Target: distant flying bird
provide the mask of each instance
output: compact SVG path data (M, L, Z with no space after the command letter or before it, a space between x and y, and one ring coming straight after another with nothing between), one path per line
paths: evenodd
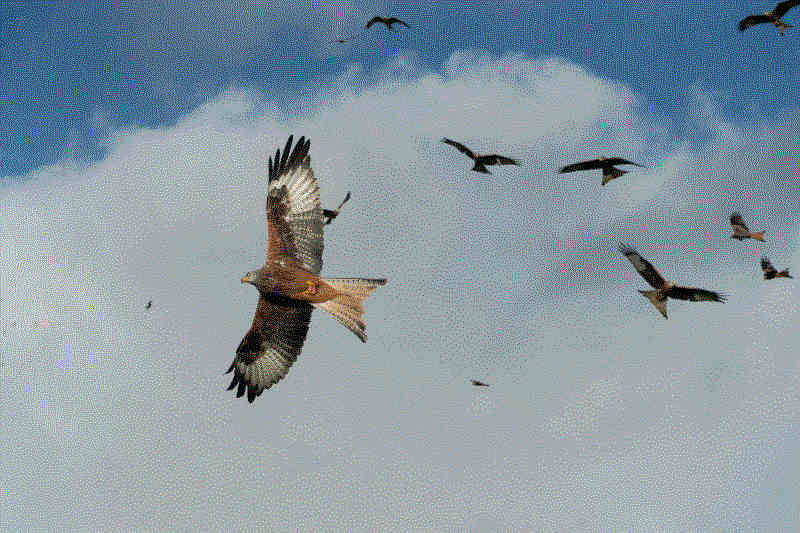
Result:
M559 172L564 173L594 169L602 169L602 184L603 186L610 181L619 177L628 172L617 168L613 165L624 165L622 164L632 165L643 168L642 165L632 162L622 158L616 157L608 158L602 157L597 159L580 162L568 165L561 168Z
M339 212L345 203L350 199L351 194L349 190L344 199L341 203L335 210L331 210L323 209L322 216L326 218L325 225L328 225L338 216Z
M663 278L654 267L631 247L620 243L619 249L633 265L637 271L655 290L638 291L643 295L656 307L663 316L667 319L667 298L695 301L712 301L724 303L727 297L719 293L703 289L677 286Z
M148 310L152 307L152 300L149 300L147 304L146 305L145 309Z
M470 381L473 386L480 387L488 387L489 385L480 381L473 379L470 380Z
M440 141L455 147L461 152L465 154L474 161L474 165L471 170L482 173L491 174L485 165L520 165L516 160L503 156L495 154L489 154L485 155L477 154L462 144L447 138L444 138Z
M751 15L741 20L738 25L739 31L743 31L752 26L764 23L770 23L777 27L780 35L784 35L785 29L794 27L784 22L780 19L792 8L800 5L800 0L789 0L778 3L772 11L768 11L761 15Z
M730 222L734 232L731 238L739 240L743 240L749 238L763 242L765 242L764 236L764 232L750 232L743 220L739 212L733 212L730 217Z
M790 274L788 269L778 272L776 268L771 264L770 260L766 257L761 257L761 266L765 280L770 280L776 278L793 278Z
M396 23L404 26L410 29L410 26L405 22L395 17L385 17L375 16L366 24L365 28L370 28L373 24L378 23L382 23L386 25L387 29L393 29L392 25Z
M377 287L386 283L385 279L339 278L321 278L323 243L323 220L318 183L314 177L309 154L310 142L301 137L292 151L293 136L289 136L283 152L277 149L274 160L269 159L269 180L266 210L268 238L268 251L265 265L244 275L240 281L255 285L260 295L251 327L242 340L228 372L235 372L228 390L237 388L236 396L240 397L246 392L249 403L285 376L300 353L307 333L313 308L323 308L366 343L362 301Z

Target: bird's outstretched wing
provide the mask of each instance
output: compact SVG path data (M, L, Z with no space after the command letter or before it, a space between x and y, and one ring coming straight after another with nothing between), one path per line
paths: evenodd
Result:
M602 167L601 161L597 159L592 159L594 160L590 160L574 163L563 167L558 171L561 173L566 173L584 170L595 169L603 168Z
M392 17L387 20L387 22L390 26L395 23L398 23L408 28L410 28L410 26L405 22L395 17Z
M309 152L310 142L301 137L292 151L293 136L290 136L282 153L277 149L274 160L269 159L269 191L267 200L268 246L267 261L273 261L289 257L295 260L306 269L318 275L322 267L323 237L323 219L318 184L311 169Z
M742 217L739 212L733 212L730 217L730 222L736 234L742 234L746 235L750 233L748 228L744 222Z
M606 159L601 163L605 166L622 165L631 165L639 167L644 168L643 165L618 157L610 158Z
M376 16L369 20L365 27L366 28L370 28L371 26L372 25L376 23L381 22L385 23L384 19L380 16Z
M479 156L479 161L486 165L518 165L519 163L514 159L499 155L495 154Z
M673 286L666 293L668 297L677 299L693 301L711 301L724 303L726 300L726 296L720 293L703 289L688 287Z
M260 294L258 304L251 327L245 335L238 348L233 362L226 373L233 371L234 376L227 390L237 388L236 396L241 397L246 389L248 401L252 403L254 399L285 376L301 351L308 329L313 308L309 303L268 295Z
M800 5L800 0L784 0L786 1L779 2L776 6L772 11L772 13L775 17L780 18L788 12L792 8Z
M773 21L765 15L751 15L741 20L738 24L738 28L740 32L745 30L752 26L764 23L769 23Z
M455 147L461 152L465 154L469 157L473 159L477 157L475 153L464 145L456 141L454 141L448 138L444 138L440 141Z
M619 248L620 252L629 260L640 275L655 289L662 289L667 282L648 261L642 257L630 246L620 243Z

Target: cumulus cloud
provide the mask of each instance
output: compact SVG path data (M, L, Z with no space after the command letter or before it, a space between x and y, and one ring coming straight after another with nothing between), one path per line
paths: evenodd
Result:
M795 284L761 281L756 258L766 251L779 266L798 264L798 211L786 198L797 186L797 114L746 127L720 123L718 115L696 114L712 133L701 145L667 137L663 117L651 116L631 89L559 59L459 51L440 70L428 71L406 54L364 81L356 65L331 82L330 92L305 102L293 113L254 91L231 88L167 127L111 130L103 159L89 164L66 160L6 184L0 193L3 382L7 392L0 419L7 429L0 466L13 491L0 515L10 529L94 528L153 529L387 530L474 529L559 530L643 528L728 530L734 525L758 528L780 505L761 504L776 487L764 480L779 458L771 441L798 420ZM327 232L324 274L386 276L391 280L366 305L370 341L363 345L327 316L315 314L304 352L285 380L250 406L225 391L225 371L254 311L256 293L238 282L241 274L263 263L266 242L264 210L266 158L292 133L312 138L311 159L327 206L352 189L354 198ZM618 240L630 242L669 278L730 293L729 305L674 302L667 322L635 291L646 284L615 249ZM562 164L600 154L627 156L648 166L603 187L594 173L556 174ZM463 155L437 141L445 136L520 159L521 168L498 168L489 176L472 173ZM764 245L730 241L726 215L736 207L769 233ZM471 376L493 383L488 391L473 390Z

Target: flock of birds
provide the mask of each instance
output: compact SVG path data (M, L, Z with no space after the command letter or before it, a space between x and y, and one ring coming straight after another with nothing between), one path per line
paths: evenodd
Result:
M278 149L269 160L268 190L266 208L268 235L267 259L263 266L246 274L240 281L256 286L260 295L252 324L242 340L228 371L235 373L227 390L236 389L237 398L246 394L249 403L285 376L301 351L309 327L311 312L317 308L325 310L366 343L363 302L377 287L386 284L386 279L362 278L322 278L323 226L332 223L351 196L349 191L338 208L331 210L321 208L318 183L311 167L309 151L311 142L301 137L295 145L290 135L283 150ZM677 285L665 278L631 246L620 243L619 250L653 289L639 291L667 319L667 299L725 303L726 295L715 291ZM617 165L643 166L621 157L600 157L563 166L559 173L601 169L603 186L627 173ZM497 154L478 154L463 144L447 137L440 141L454 147L473 161L472 171L490 174L488 167L495 165L520 165L516 159ZM786 0L762 15L750 15L739 22L738 28L741 32L756 24L769 23L775 25L781 34L791 26L780 19L793 7L800 5L800 0ZM732 239L765 242L764 232L751 232L738 211L729 216L733 230ZM760 262L764 280L792 277L787 269L778 271L764 255ZM395 17L375 17L370 19L363 30L381 22L390 31L395 23L410 28L407 23ZM473 379L469 382L475 387L489 387L487 383ZM354 37L335 40L343 44ZM145 305L148 310L152 307L152 300Z

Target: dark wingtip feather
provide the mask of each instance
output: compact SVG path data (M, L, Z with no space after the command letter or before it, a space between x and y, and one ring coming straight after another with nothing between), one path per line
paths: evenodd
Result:
M230 384L227 388L226 390L230 391L231 390L237 385L239 378L239 376L235 374Z
M617 245L619 250L623 255L627 255L631 253L636 253L634 248L627 244L621 242Z
M236 393L236 397L239 398L243 396L246 388L246 384L244 380L242 380L244 379L240 380L238 384L238 388Z
M223 374L227 374L233 371L235 367L235 361L230 365L229 369Z

